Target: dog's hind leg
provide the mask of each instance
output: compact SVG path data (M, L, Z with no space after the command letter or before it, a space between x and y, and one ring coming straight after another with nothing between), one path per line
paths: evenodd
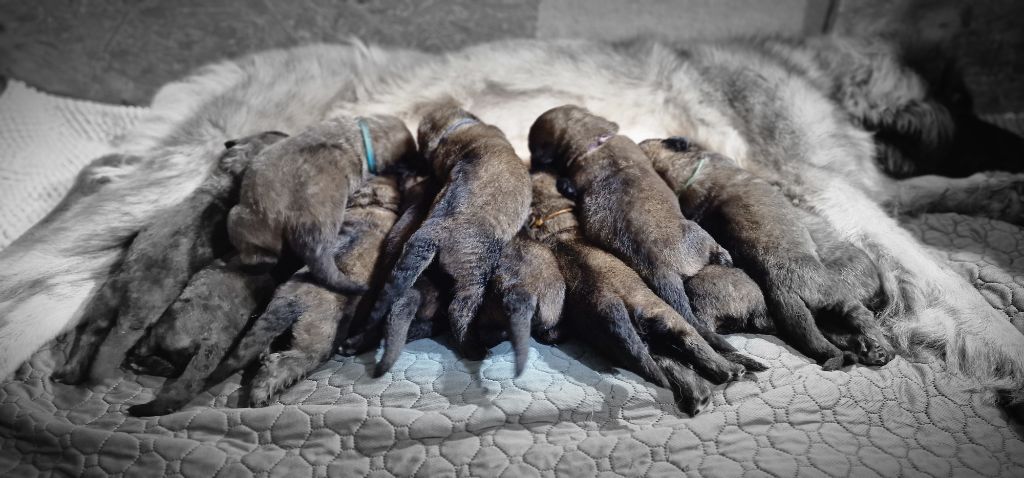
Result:
M669 387L669 382L649 352L648 346L640 336L624 304L620 300L597 308L597 317L582 319L577 318L569 322L575 333L595 348L610 355L617 365L629 369L662 387Z
M150 402L133 406L128 408L128 413L135 417L164 415L177 410L186 404L204 389L207 379L224 357L226 351L218 349L218 344L203 341L197 351L180 376L165 383L158 393L156 398Z
M389 277L378 296L364 326L366 331L371 331L379 327L382 320L386 317L395 301L406 293L429 265L437 254L438 250L437 237L438 224L425 224L409 238L403 248L402 253L391 272Z
M383 334L384 340L384 348L383 353L374 370L374 377L379 377L390 370L399 357L407 341L410 325L415 320L417 309L422 301L420 293L417 289L411 287L394 305L390 313L385 321Z
M910 214L929 212L950 212L987 217L1004 221L1019 225L1024 225L1024 174L997 172L982 172L963 178L953 178L929 175L910 178L894 182L895 192L886 205L901 213Z
M342 293L351 294L361 294L367 291L368 287L365 283L348 277L338 268L335 258L337 252L336 248L342 217L340 216L326 225L312 225L305 227L298 227L289 233L289 243L292 248L309 268L310 274L319 282L325 286Z
M64 365L52 375L53 380L70 385L76 385L81 383L86 379L100 344L104 342L108 334L113 327L118 313L118 307L120 300L118 281L116 277L112 277L103 285L90 305L85 315L87 321L79 327L70 352Z
M770 290L766 297L766 301L771 315L777 322L776 329L786 340L792 346L812 359L821 364L823 370L835 370L843 366L845 354L827 340L817 326L811 313L804 301L794 294Z
M231 243L238 251L240 262L246 266L261 269L268 269L274 266L280 257L283 243L280 231L266 226L265 221L255 216L246 206L237 205L229 211L226 224L229 239Z
M472 334L470 329L483 302L486 289L496 268L501 252L502 243L493 239L473 238L453 248L442 250L439 256L440 265L454 279L453 297L449 307L449 322L454 343L464 357L470 360L482 360L487 353L476 336Z
M651 280L652 290L685 319L709 345L717 351L724 354L731 354L738 351L720 335L695 316L685 289L685 279L679 274L673 271L664 271L653 275Z
M709 405L712 392L710 383L701 377L688 367L667 356L657 354L653 356L655 361L664 373L668 380L677 406L681 411L691 416L697 415Z

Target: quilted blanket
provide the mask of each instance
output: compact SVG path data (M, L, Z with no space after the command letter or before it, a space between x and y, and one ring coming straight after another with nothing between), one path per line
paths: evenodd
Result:
M235 376L204 393L179 412L164 417L142 419L126 416L127 406L149 400L162 379L127 374L119 382L88 388L51 383L50 371L63 360L66 339L54 341L0 387L0 476L102 475L207 477L212 476L588 476L601 475L786 476L1024 476L1023 430L965 380L946 372L941 362L915 363L901 357L881 368L857 367L828 373L772 336L736 335L728 338L738 348L767 362L772 368L752 379L717 388L710 409L692 419L673 410L671 393L610 365L594 351L573 343L555 347L533 343L526 373L514 378L510 346L501 344L482 362L460 361L444 341L423 340L410 344L391 372L379 379L369 377L374 357L333 358L266 408L252 409L238 405L240 377ZM145 114L145 110L92 104L46 96L14 81L0 99L0 248L7 244L57 202L80 166L108 150L107 143ZM985 219L945 214L906 219L907 227L970 278L998 310L1021 326L1024 319L1024 235L1018 227Z

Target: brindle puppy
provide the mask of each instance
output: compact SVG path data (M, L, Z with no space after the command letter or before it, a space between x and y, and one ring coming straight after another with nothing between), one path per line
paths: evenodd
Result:
M683 212L697 221L731 250L736 261L763 289L770 315L776 322L776 330L799 350L820 363L825 371L842 367L845 358L852 358L826 339L815 322L815 316L822 317L827 313L837 314L853 330L864 332L875 326L873 314L834 279L833 275L818 258L816 246L801 219L802 215L777 188L739 167L729 158L701 150L678 137L665 140L646 140L641 146L653 163L654 168L678 196Z
M346 337L357 305L362 300L363 294L344 294L322 287L305 267L277 289L267 309L246 333L232 352L220 365L211 380L218 380L243 367L268 350L272 341L292 326L291 349L270 355L251 384L250 400L255 406L263 406L270 397L302 377L328 359L335 345L335 336ZM344 274L368 288L379 282L378 261L385 238L397 218L400 197L395 178L387 176L376 176L369 179L352 194L339 235L333 247L336 265Z
M218 260L196 274L177 300L169 308L153 332L160 348L191 358L181 375L166 382L153 401L128 407L128 413L134 416L162 415L180 409L205 388L208 379L252 317L265 304L276 284L270 273L253 274L244 272L236 254L224 260Z
M415 154L415 142L402 121L393 116L373 116L359 119L344 117L327 120L269 148L254 159L242 182L239 204L231 210L228 221L228 231L231 242L239 251L242 262L248 266L268 266L276 264L284 243L300 256L317 282L342 292L364 293L365 285L342 274L334 262L333 247L344 219L345 207L351 195L369 175L393 171Z
M744 367L721 356L676 311L650 290L640 276L618 258L586 241L578 229L576 216L572 212L573 202L558 193L554 177L545 173L535 173L533 177L533 214L546 220L530 231L532 237L551 248L566 282L566 321L573 334L615 355L618 361L660 385L681 390L677 395L685 412L694 414L709 397L710 389L698 378L674 369L668 375L651 353L691 365L701 376L716 383L722 383L736 379L745 373Z
M284 133L268 132L226 142L226 150L206 181L184 201L156 217L152 223L140 231L127 251L118 272L107 281L97 294L86 316L88 320L79 334L65 365L53 375L53 379L69 384L82 383L92 364L92 378L97 379L108 377L120 367L128 352L182 291L193 274L230 249L223 231L228 210L237 200L239 177L253 158L266 147L286 137Z
M612 252L636 271L655 292L685 318L715 349L741 364L756 367L721 336L705 327L693 314L685 289L685 281L708 264L731 265L729 253L698 225L684 218L674 194L657 175L639 147L625 136L617 135L618 125L577 106L567 105L549 110L540 116L530 128L529 146L533 162L539 166L550 165L564 173L569 181L562 183L564 192L579 196L579 215L584 235L597 245Z
M442 294L440 284L451 285L434 267L429 267L415 282L412 287L396 301L390 314L394 318L389 322L393 328L390 332L394 342L405 343L439 334L436 326L442 323L444 311L451 302L447 294ZM383 255L389 263L384 266L385 270L391 270L407 241L420 226L430 212L433 201L440 190L439 184L432 177L411 175L402 180L402 195L401 214L385 240L385 251ZM346 339L339 348L339 352L347 356L365 353L378 346L383 333L382 322L368 323L361 324L361 332ZM400 355L401 347L393 347L386 350L378 365L382 372L390 368Z
M450 103L437 106L422 118L418 134L425 158L433 167L435 174L444 184L427 217L407 242L370 315L369 323L374 324L383 319L395 303L414 283L436 256L442 270L454 280L454 292L448 315L455 344L466 358L481 359L487 352L469 332L470 324L476 316L503 249L524 223L529 211L530 181L528 172L501 131ZM406 340L399 340L397 318L391 315L385 328L386 346L392 349L403 346ZM378 366L377 374L385 370Z
M489 348L506 339L511 340L515 356L516 375L520 375L525 369L529 351L528 339L531 333L542 342L553 343L559 340L561 335L559 324L565 297L565 282L551 250L521 232L506 246L490 285L480 321L480 333L483 344ZM544 217L537 217L530 223L538 227L543 224Z

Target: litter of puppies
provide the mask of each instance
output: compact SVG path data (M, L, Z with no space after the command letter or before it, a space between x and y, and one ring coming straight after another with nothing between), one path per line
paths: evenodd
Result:
M767 367L734 349L720 334L734 332L775 333L829 370L851 363L882 366L895 356L875 317L900 307L888 293L890 281L861 249L843 240L812 212L790 203L784 191L683 138L652 139L638 144L619 134L617 124L572 104L548 110L530 128L531 171L518 157L502 132L451 102L434 106L421 121L416 141L397 117L335 118L289 135L270 131L229 142L205 183L189 198L135 236L116 272L92 301L69 358L53 379L71 384L102 380L123 368L170 377L154 401L128 409L135 416L163 415L181 408L205 388L247 366L259 369L249 385L249 403L259 407L327 360L335 349L350 355L385 347L374 376L386 374L408 341L449 331L461 356L478 361L500 340L512 341L517 375L527 366L528 336L549 344L573 338L597 347L617 364L671 390L682 413L697 414L709 403L712 384L726 384Z

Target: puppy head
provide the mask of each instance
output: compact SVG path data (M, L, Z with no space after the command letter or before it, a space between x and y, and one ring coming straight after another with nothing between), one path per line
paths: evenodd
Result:
M719 165L738 166L731 158L709 151L681 136L674 136L663 139L649 139L640 143L640 148L651 161L655 171L673 185L685 183L694 173L694 163L704 160L703 168L710 168Z
M389 115L370 115L362 117L367 126L371 140L375 158L376 174L384 175L393 173L403 170L416 170L420 167L415 140L403 121L397 117Z
M547 172L536 172L531 175L532 190L531 214L528 225L528 235L534 239L542 239L557 231L577 225L577 221L572 210L576 203L559 192L558 178Z
M593 114L584 108L573 105L565 105L551 109L544 113L534 122L529 131L528 142L531 155L531 165L536 169L548 167L561 171L568 164L609 139L617 133L619 128L617 124Z
M401 195L399 191L397 179L393 176L371 176L354 192L349 201L348 208L358 207L363 208L375 206L393 211L397 211L401 200Z
M447 100L427 106L418 127L417 138L423 157L430 163L436 162L435 152L448 138L455 131L474 124L481 123L478 117L463 109L460 104L453 99ZM439 169L439 164L433 164L435 170Z
M237 139L229 140L224 143L226 149L219 161L220 169L233 175L239 175L245 170L252 159L267 147L287 137L287 134L276 131L269 131L255 134Z

